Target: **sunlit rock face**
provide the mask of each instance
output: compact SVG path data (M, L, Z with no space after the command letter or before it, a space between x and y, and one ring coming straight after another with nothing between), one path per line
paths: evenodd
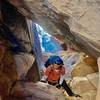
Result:
M98 53L100 53L100 37L99 39L100 35L99 33L100 31L100 27L99 29L100 23L99 24L100 19L99 17L100 15L99 10L99 6L100 2L99 1L91 0L93 1L89 0L83 0L85 1L76 0L66 0L60 1L62 0L55 1L57 0L52 0L47 2L50 2L49 7L51 4L51 9L52 9L60 15L63 15L62 20L63 18L63 22L67 23L69 26L71 30L72 31L73 31L80 34L88 39L88 41L92 43L92 47L98 50ZM76 38L78 38L77 36ZM86 49L88 49L87 47Z
M97 40L100 40L100 38L96 36L100 36L99 31L100 33L100 27L99 29L100 24L99 22L100 20L99 15L100 17L99 8L100 3L99 0L95 1L96 0L83 0L85 1L77 0L56 0L58 1L54 0L50 0L50 1L48 0L52 6L56 8L59 13L62 13L66 15L66 17L67 15L69 19L66 20L67 19L64 19L68 22L71 30L86 36L89 37L93 37L90 39L94 39L93 38ZM91 35L93 36L90 36Z
M85 77L74 77L72 81L71 80L71 84L70 84L73 89L76 93L82 93L92 90L96 90L97 88L98 80L99 76L98 73L91 73L93 74L89 74ZM86 88L83 88L84 87Z
M76 93L80 94L82 96L82 100L95 100L96 99L97 89L99 77L98 73L92 73L94 74L89 74L85 77L74 77L71 82L70 85L73 91ZM67 100L75 100L73 99L78 100L77 99L73 98L72 99L70 98Z
M92 0L86 0L82 1L78 0L62 0L64 1L58 0L42 0L44 1L39 0L34 2L32 0L28 1L26 0L30 6L33 12L36 19L33 20L35 21L45 28L49 33L53 35L54 34L65 34L67 38L68 39L74 43L79 44L77 45L81 47L81 51L82 50L96 58L99 56L100 56L100 42L99 36L100 38L99 30L100 32L99 25L100 27L99 19L100 21L99 15L100 17L99 8L99 1ZM70 33L70 29L71 31L73 33ZM88 49L91 48L93 49Z
M98 71L98 66L96 62L97 61L90 57L85 57L84 59L74 66L74 67L71 73L72 77L79 76L87 76L85 75L90 74Z
M96 100L99 100L100 96L99 93L100 95L100 56L97 60L97 62L99 70L99 80L97 90Z
M39 0L35 1L31 0L24 0L24 3L28 5L26 6L31 9L31 11L33 14L33 21L38 23L48 32L53 35L56 34L64 34L70 42L71 42L78 45L81 49L82 50L96 58L99 56L100 56L100 41L99 37L100 37L99 31L100 31L99 27L100 25L99 20L100 20L99 16L100 16L99 10L99 6L100 2L98 1L92 0L86 0L82 1L78 0L58 0ZM26 5L22 5L24 6L21 6L24 10L25 6ZM14 0L7 0L10 1L14 2ZM18 7L20 10L20 3ZM71 29L71 33L70 31ZM90 48L92 49L89 49Z

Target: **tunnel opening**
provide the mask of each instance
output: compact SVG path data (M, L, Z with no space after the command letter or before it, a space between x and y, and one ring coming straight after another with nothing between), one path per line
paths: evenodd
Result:
M97 71L96 62L94 61L93 60L93 59L83 52L80 51L76 49L76 47L74 48L73 46L69 46L69 44L66 44L66 39L64 42L63 40L65 39L63 35L59 35L59 34L56 36L51 35L47 32L39 25L35 23L35 31L33 26L33 33L37 34L37 38L35 36L36 41L34 41L35 44L38 39L38 41L40 43L36 43L39 44L40 45L38 45L41 50L40 50L41 52L36 53L37 61L39 63L38 67L39 66L40 77L42 77L43 73L44 70L45 72L45 67L44 65L46 61L50 56L55 55L59 56L63 59L66 70L66 80L68 80L72 78L72 71L76 65L77 67L79 63L80 63L85 59L86 59L88 64L89 62L88 58L89 60L90 58L90 63L94 63L93 67L94 65L96 68L94 68L95 71L92 71L94 72ZM90 72L87 71L87 75L88 74L93 72ZM82 75L84 76L86 73L84 74ZM38 49L36 52L39 51ZM65 47L63 45L64 43ZM83 65L86 66L88 65ZM41 54L41 58L40 56Z

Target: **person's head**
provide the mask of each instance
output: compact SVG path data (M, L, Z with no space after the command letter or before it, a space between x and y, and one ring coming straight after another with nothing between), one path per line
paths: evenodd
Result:
M58 69L56 68L63 68L61 67L65 64L63 64L63 60L58 56L57 56L54 62L54 68Z
M55 69L58 69L62 67L61 65L54 63L53 66Z
M58 56L52 56L46 61L45 65L46 69L49 65L54 65L56 67L61 67L65 64L63 64L63 60Z

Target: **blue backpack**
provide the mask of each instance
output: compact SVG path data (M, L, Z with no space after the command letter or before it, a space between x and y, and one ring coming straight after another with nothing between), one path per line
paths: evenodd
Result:
M55 64L54 63L62 66L63 64L63 60L58 56L50 56L50 58L46 61L44 65L45 65L46 69L49 65Z

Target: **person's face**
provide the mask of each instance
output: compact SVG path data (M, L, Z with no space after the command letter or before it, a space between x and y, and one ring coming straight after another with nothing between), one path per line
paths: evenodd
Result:
M54 64L54 68L57 69L61 66L57 64Z

